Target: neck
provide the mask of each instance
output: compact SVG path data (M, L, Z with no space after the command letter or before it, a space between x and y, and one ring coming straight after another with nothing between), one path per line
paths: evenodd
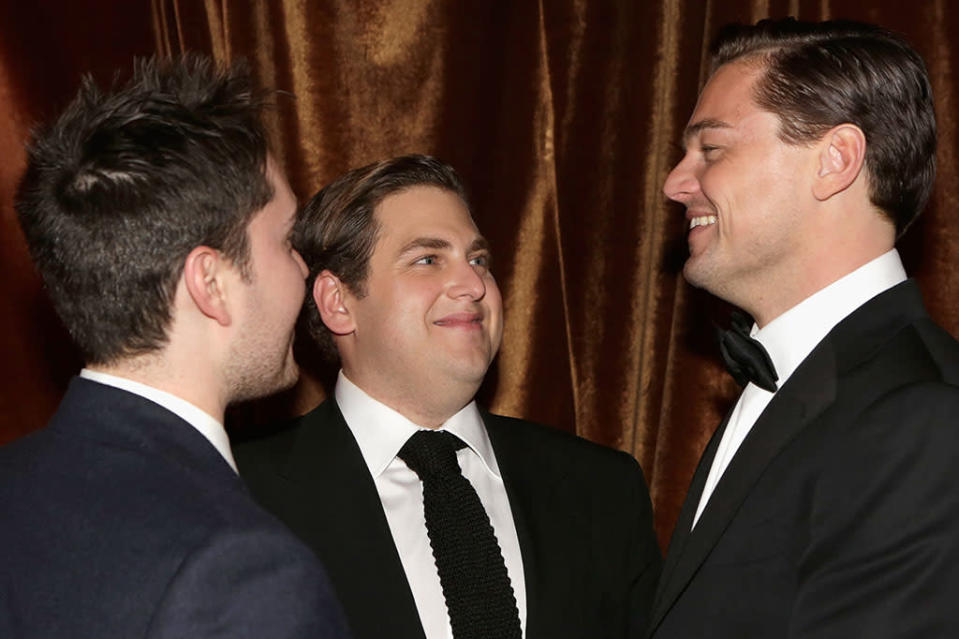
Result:
M881 212L870 205L860 204L868 201L866 194L853 194L843 198L832 198L806 214L806 222L796 238L792 259L781 261L774 272L766 273L762 280L750 283L739 291L738 300L728 300L749 312L761 328L812 295L892 249L895 243L895 227Z
M739 305L753 316L758 326L762 328L781 315L816 293L889 251L892 246L883 246L867 251L859 251L853 254L842 255L840 259L827 260L826 255L817 260L812 260L803 268L795 271L802 275L793 277L791 281L761 288L747 301Z
M393 384L378 384L373 380L366 379L356 371L351 369L344 363L343 372L350 381L372 398L387 406L415 424L426 428L437 429L469 403L477 392L478 386L451 383L448 379L445 383L427 384L415 384L411 383L401 386Z
M412 398L405 398L401 400L395 398L391 401L378 397L373 393L368 394L393 409L415 424L429 429L438 429L471 401L472 397L442 398L447 401L440 401L436 398L422 398L418 401Z
M204 376L200 367L177 367L172 365L165 353L161 352L124 358L105 364L91 364L86 367L91 370L104 373L141 383L171 394L194 405L223 423L226 403Z

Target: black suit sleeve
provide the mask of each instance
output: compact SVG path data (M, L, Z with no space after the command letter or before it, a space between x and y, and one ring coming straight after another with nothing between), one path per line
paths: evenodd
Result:
M955 604L959 586L959 389L940 383L914 384L886 395L862 412L837 441L836 449L822 453L832 456L821 479L809 486L810 521L809 538L799 564L797 592L788 635L791 639L869 637L876 639L907 637L959 637L959 605Z

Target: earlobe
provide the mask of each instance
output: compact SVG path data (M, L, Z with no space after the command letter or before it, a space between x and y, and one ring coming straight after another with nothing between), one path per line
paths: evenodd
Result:
M331 332L337 335L346 335L355 331L355 325L348 304L349 295L345 286L338 277L328 270L324 270L316 278L312 291L313 299L324 323Z
M820 200L825 200L845 190L854 183L862 171L865 159L866 143L865 136L860 128L851 124L842 124L832 129L824 136L818 158L819 165L814 187L814 196Z
M193 302L202 314L216 321L223 326L228 326L231 322L230 312L226 303L225 292L222 280L223 270L223 259L218 251L206 246L200 246L193 249L188 255L184 263L183 276L186 288Z

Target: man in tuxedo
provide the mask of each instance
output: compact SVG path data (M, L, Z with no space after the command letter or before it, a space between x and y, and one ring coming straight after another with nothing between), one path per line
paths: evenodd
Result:
M954 598L959 589L959 344L927 316L916 283L907 279L894 243L926 204L934 179L936 132L930 84L921 57L899 37L875 27L856 23L805 23L787 20L725 29L714 48L713 70L684 132L685 155L665 180L665 195L685 206L689 230L685 279L748 312L755 320L724 336L721 345L744 391L704 452L673 535L654 606L651 634L655 638L846 637L959 637L959 617Z
M222 422L228 403L266 394L291 385L299 373L292 354L292 332L304 292L305 265L289 243L297 205L282 172L270 156L260 113L263 101L243 67L217 68L206 58L193 57L172 61L140 60L129 82L104 93L88 78L60 118L34 135L16 207L31 253L57 311L87 361L47 427L0 448L0 637L287 637L291 638L346 637L345 622L325 573L311 551L254 501L239 478Z
M305 323L312 338L342 364L333 396L305 416L266 436L237 445L233 451L256 496L314 548L328 569L356 638L469 637L585 638L642 636L660 562L646 485L635 459L554 429L487 413L472 401L502 340L502 301L490 267L489 248L471 218L463 186L453 169L431 157L414 155L392 159L351 171L319 192L304 209L294 239L309 268ZM426 462L445 458L444 479Z

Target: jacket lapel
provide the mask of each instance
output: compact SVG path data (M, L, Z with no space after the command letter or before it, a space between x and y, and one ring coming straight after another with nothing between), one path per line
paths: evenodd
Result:
M705 448L692 479L671 538L653 605L653 620L659 619L657 614L661 607L661 602L685 548L690 535L692 522L713 460L732 412L731 408L716 430Z
M560 556L567 536L568 522L556 521L554 514L565 510L552 508L554 496L566 473L561 464L537 454L529 454L535 450L533 442L525 442L517 424L508 423L496 416L483 411L482 415L505 485L521 551L527 604L525 639L538 639L562 635L561 629L553 628L556 613L568 598L556 595L556 589L568 585L568 580L553 579L541 557L552 557L552 568L563 564L555 558Z
M357 636L380 636L389 630L389 635L398 638L425 638L413 597L374 483L357 444L334 400L330 399L306 416L282 473L302 491L298 504L314 504L307 512L309 535L321 549L323 560L341 597ZM360 623L368 629L361 631Z
M651 634L695 575L772 459L799 433L835 400L839 377L858 365L907 324L926 317L920 293L914 281L907 280L878 295L864 304L837 325L813 350L775 396L752 428L723 475L693 531L684 539L685 543L674 553L671 546L654 611ZM690 490L678 525L684 524L687 531L702 489L701 483L696 491ZM701 463L697 473L704 482L712 457L709 464Z
M670 549L663 581L655 607L651 629L656 628L674 602L681 594L716 544L768 464L796 435L835 399L836 364L834 351L828 339L819 345L793 374L765 409L739 448L717 485L693 531L685 534L684 543L675 553ZM689 529L711 461L701 464L693 483L700 482L694 498L692 489L684 505L679 524L686 526L680 534ZM714 441L717 448L719 436Z

